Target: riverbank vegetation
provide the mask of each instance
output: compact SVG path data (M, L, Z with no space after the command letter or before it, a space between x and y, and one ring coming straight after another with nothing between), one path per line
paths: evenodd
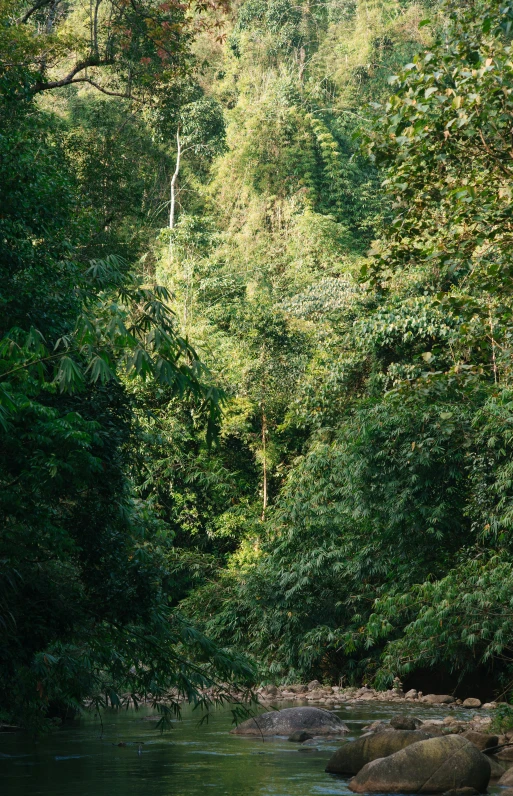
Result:
M230 686L311 679L386 687L423 669L460 678L476 670L501 694L510 693L513 624L512 433L511 89L513 8L494 1L337 0L296 5L288 0L243 0L240 4L100 1L92 4L4 0L0 38L1 332L0 355L0 470L2 527L0 545L0 717L38 728L88 702L98 707L152 697L166 715L180 700L224 699Z

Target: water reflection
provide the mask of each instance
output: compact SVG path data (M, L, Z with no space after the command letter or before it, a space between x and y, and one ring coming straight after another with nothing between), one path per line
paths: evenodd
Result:
M283 739L256 739L230 735L231 713L226 709L216 711L208 722L199 726L197 713L185 708L182 722L177 722L173 731L162 736L155 730L155 723L143 719L145 711L113 713L104 716L104 734L100 737L100 723L91 715L74 725L63 729L36 743L16 734L1 734L0 739L1 796L204 796L206 790L214 796L337 796L349 793L347 782L324 773L324 766L338 743L332 740L322 742L315 748L299 753L298 746ZM367 703L361 705L344 707L335 711L350 727L352 737L357 737L365 724L376 719L386 719L399 712L409 712L423 718L442 718L448 714L446 709L412 705L404 706ZM283 703L280 707L293 706Z

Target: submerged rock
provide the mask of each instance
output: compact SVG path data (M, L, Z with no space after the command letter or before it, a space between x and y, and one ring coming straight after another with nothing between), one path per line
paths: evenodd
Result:
M305 731L312 735L340 735L349 732L348 728L337 716L330 712L319 708L309 707L296 707L276 711L272 711L250 718L231 731L234 734L250 736L271 736L278 735L289 736L297 731Z
M313 735L305 731L297 731L291 734L288 739L289 741L294 742L302 743L309 740L313 739Z
M331 757L325 770L329 773L340 774L356 774L368 763L377 759L387 757L399 751L412 744L431 738L429 734L420 731L399 730L393 731L380 732L361 737L356 740L345 743Z
M473 788L480 793L485 793L491 772L489 760L468 740L455 735L426 740L413 744L387 757L377 759L365 765L349 784L350 789L357 793L440 793L463 788Z

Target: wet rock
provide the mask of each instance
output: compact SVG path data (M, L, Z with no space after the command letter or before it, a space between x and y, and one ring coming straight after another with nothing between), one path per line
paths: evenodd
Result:
M307 692L309 688L305 685L299 684L293 684L291 685L287 685L287 689L291 692L297 694L302 694Z
M319 689L322 688L321 684L318 680L314 680L309 683L308 682L307 690L310 691L314 691Z
M477 796L478 792L475 788L471 787L465 787L461 788L456 788L446 791L442 796Z
M481 708L482 703L479 699L475 698L468 698L463 701L462 705L464 708L475 709Z
M278 693L278 688L274 685L269 685L264 687L263 692L265 694L271 696L276 696Z
M495 702L487 702L482 705L482 709L486 710L489 709L494 709L497 707L497 703Z
M421 726L422 722L417 718L405 715L399 715L394 717L390 721L390 726L397 730L416 730Z
M357 698L364 698L373 697L377 695L375 689L370 688L367 686L363 686L356 691L355 696Z
M305 695L308 700L318 700L323 699L325 695L323 691L318 689L317 689L309 691L306 695Z
M461 735L473 743L476 747L482 751L496 747L498 744L498 735L491 735L473 730L468 730Z
M485 793L490 777L490 764L486 757L469 741L458 735L431 739L412 744L388 757L377 759L365 765L349 784L350 789L357 793L444 793L450 790L470 787L481 793Z
M496 755L500 762L504 761L507 763L511 763L513 760L513 746L506 746L506 747L498 751ZM513 780L511 784L513 785Z
M436 705L447 704L451 704L455 702L455 698L450 695L443 695L429 694L423 697L422 696L422 701L426 703Z
M410 689L409 691L405 693L405 698L408 699L417 699L418 697L418 693L416 689Z
M513 768L509 769L502 775L497 784L502 786L506 786L513 787Z
M289 736L288 741L302 743L309 740L313 739L314 736L306 731L301 730L293 733Z
M437 736L439 737L445 735L444 729L448 729L443 725L443 722L436 720L429 721L423 722L422 726L422 730L428 733L433 736Z
M372 723L363 727L363 730L370 733L389 731L393 728L386 722L382 720L377 720Z
M411 745L430 738L428 734L418 731L398 730L390 732L381 732L362 736L356 740L345 743L332 755L325 770L329 773L342 774L356 774L368 763L379 758L385 758Z
M295 707L276 711L272 711L250 718L231 731L233 734L251 736L270 736L279 735L288 736L297 731L305 731L312 735L328 735L339 736L350 731L347 727L337 716L330 712L319 708L309 707Z

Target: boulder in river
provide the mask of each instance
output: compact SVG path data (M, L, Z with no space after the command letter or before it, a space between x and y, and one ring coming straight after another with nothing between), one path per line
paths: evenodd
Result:
M421 726L422 722L418 719L412 716L403 715L399 715L394 717L390 720L390 726L397 730L416 730Z
M412 744L390 756L377 759L364 766L349 784L350 789L357 793L444 793L451 790L463 788L473 788L480 793L485 793L490 777L490 764L486 757L468 740L456 735L438 737Z
M506 786L512 788L513 788L513 768L510 768L502 775L497 784L502 786Z
M463 701L462 706L465 708L473 709L477 709L481 708L482 703L479 699L475 698L468 698Z
M455 698L450 695L445 695L429 694L423 697L422 696L422 701L429 704L439 705L444 704L451 704L455 702Z
M349 731L346 725L333 713L319 708L309 707L295 707L276 711L272 711L255 716L243 722L230 732L234 734L250 736L276 736L280 735L288 737L297 731L304 731L312 735L341 735Z
M398 730L381 732L363 736L354 741L345 742L331 757L325 770L329 773L340 774L356 774L368 763L379 758L384 758L397 752L412 744L431 738L428 734L418 731Z

